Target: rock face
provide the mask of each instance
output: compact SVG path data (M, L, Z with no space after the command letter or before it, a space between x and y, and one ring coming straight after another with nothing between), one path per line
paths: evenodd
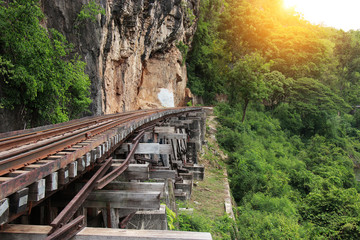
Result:
M158 108L164 106L180 106L185 104L186 68L182 63L182 54L175 45L180 44L190 45L196 26L194 19L198 14L198 8L199 0L96 0L106 11L105 15L98 15L96 23L89 20L81 21L76 19L83 5L87 4L90 0L41 0L41 6L46 16L44 25L49 28L55 28L67 37L68 41L75 45L75 50L82 56L87 65L87 70L92 82L91 96L93 100L91 110L93 114L112 113L147 108Z

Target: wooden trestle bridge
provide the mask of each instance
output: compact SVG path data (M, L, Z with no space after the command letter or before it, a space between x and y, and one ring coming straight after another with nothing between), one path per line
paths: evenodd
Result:
M136 111L103 116L89 117L54 125L19 131L0 134L0 239L128 239L211 239L210 233L198 233L150 230L143 231L124 229L129 228L129 222L135 228L144 228L144 226L136 226L135 216L139 210L160 210L160 199L171 209L176 210L175 199L189 199L192 191L192 179L203 179L204 167L197 164L197 153L203 140L205 115L202 109L194 107ZM159 224L165 225L161 229L166 229L166 219Z

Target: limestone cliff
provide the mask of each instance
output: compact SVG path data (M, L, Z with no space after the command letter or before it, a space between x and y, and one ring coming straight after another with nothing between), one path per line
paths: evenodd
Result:
M105 15L97 15L97 22L86 21L79 24L76 19L83 5L87 4L90 0L42 0L41 5L46 17L44 25L49 28L55 28L67 37L68 41L75 45L75 49L87 63L87 70L92 82L91 96L93 100L91 108L92 114L112 113L145 108L158 108L162 106L179 106L185 104L186 80L186 68L182 63L182 55L176 46L180 42L190 45L196 26L194 19L198 14L198 8L199 0L96 0L106 11Z

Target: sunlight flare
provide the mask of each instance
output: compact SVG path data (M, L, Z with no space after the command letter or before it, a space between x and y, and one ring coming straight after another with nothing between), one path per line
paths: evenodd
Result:
M321 24L325 26L333 27L347 31L351 29L355 30L360 29L360 14L357 13L360 8L360 0L341 0L343 1L335 0L284 0L284 7L288 9L293 9L297 12L301 14L304 18L312 23L317 24Z

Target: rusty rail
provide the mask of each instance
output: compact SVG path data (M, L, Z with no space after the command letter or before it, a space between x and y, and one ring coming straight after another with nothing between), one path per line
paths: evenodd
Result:
M6 134L0 134L0 176L6 174L2 181L0 183L0 199L4 198L36 181L45 177L51 173L65 167L72 162L98 147L106 142L106 148L106 154L95 159L91 166L102 166L51 223L52 228L47 238L48 240L59 239L68 239L75 235L84 226L84 216L80 216L71 221L75 213L84 202L92 190L102 188L126 170L141 138L147 130L154 127L156 122L181 113L195 111L199 111L199 108L185 109L179 110L175 109L149 110L118 114L103 117L87 118L82 120L69 122L69 124L59 124L49 128L38 131L32 130ZM124 163L107 174L106 173L110 167L112 162L112 158L105 159L127 138L134 133L139 133L133 140L133 146ZM29 171L16 171L20 173L7 174L14 170L18 169L54 154L57 153L56 157L47 158L55 160L40 161L41 166ZM91 141L85 141L79 149L74 146L71 153L63 155L58 152L91 138ZM120 223L120 227L124 227L128 221L132 218L133 214L130 214ZM120 138L120 132L122 137L113 144L112 140L116 137ZM17 149L13 148L27 143L27 146ZM110 144L110 149L107 148Z
M116 168L112 171L103 177L100 180L99 179L95 188L97 189L101 189L109 183L126 170L130 162L131 157L133 156L138 145L142 136L144 135L145 131L143 131L140 133L134 138L133 143L133 147L129 153L126 159L120 166Z
M54 141L46 146L32 144L39 147L20 154L21 157L25 157L28 160L15 164L8 159L0 160L0 175L5 174L0 183L0 200L23 188L28 186L32 183L43 178L56 171L66 166L77 159L82 157L89 152L116 136L119 137L121 132L121 140L111 147L105 155L97 159L91 166L99 165L113 151L132 133L136 133L154 127L156 122L182 113L201 110L199 108L185 109L174 109L150 110L117 115L111 115L112 120L110 121L108 115L106 120L99 124L99 117L96 118L98 122L91 129L81 130L75 130L66 138L61 139L62 136L57 135L56 138L62 140ZM85 144L81 144L83 147L70 151L66 154L58 154L50 160L39 162L42 167L37 167L31 170L17 171L11 174L7 174L16 169L32 163L42 158L45 158L89 138L91 138L91 141L86 141ZM36 135L35 130L16 132L22 136ZM5 141L3 136L9 136L13 141L16 137L11 134L0 134L0 141ZM47 129L40 131L48 132L61 126L57 125L55 128ZM99 179L103 179L103 175L97 179L95 186L101 186L96 183L100 183ZM0 158L8 153L0 152ZM14 220L17 215L13 215L8 218ZM55 231L60 230L54 222ZM66 124L59 124L68 129ZM60 224L64 224L70 220L68 219ZM86 121L91 122L92 121L86 118ZM134 140L140 139L140 137L136 137ZM72 126L77 123L71 122ZM39 152L30 153L35 150ZM83 123L85 121L79 120ZM68 227L72 226L67 224Z
M73 237L74 236L85 227L84 222L85 215L84 217L83 215L78 217L54 232L45 239L48 240L58 240L69 239Z
M110 167L112 162L112 158L110 158L104 163L103 163L101 167L92 177L75 196L60 213L52 222L50 225L54 228L49 232L50 235L60 228L64 226L73 216L78 209L86 199L90 193L94 188L98 179L102 177Z
M25 150L12 152L0 154L0 175L5 174L35 162L39 160L64 149L79 142L83 141L87 139L92 136L99 134L109 129L126 122L144 116L148 115L154 112L148 112L137 114L132 114L132 115L115 120L100 126L96 126L96 127L90 130L86 130L71 136L67 136L56 138L52 141L47 142L46 146L44 143L35 144Z
M135 114L132 112L128 112L124 113L121 113L104 116L98 116L93 118L75 121L73 121L66 123L60 124L61 126L54 127L49 129L33 132L14 135L8 136L9 137L0 138L0 151L4 151L13 148L17 146L24 145L29 143L36 142L42 139L59 135L72 131L82 128L89 127L96 124L100 124L103 122L115 119L126 115Z

